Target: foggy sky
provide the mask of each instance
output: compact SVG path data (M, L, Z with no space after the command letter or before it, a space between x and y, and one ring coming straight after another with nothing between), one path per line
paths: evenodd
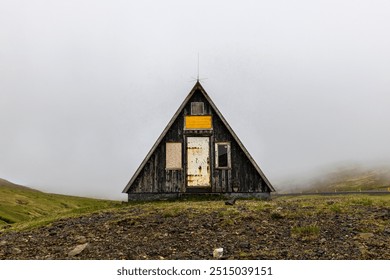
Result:
M126 199L121 192L168 122L193 86L197 75L197 58L200 53L200 78L206 78L201 83L250 153L272 183L285 176L303 174L317 168L347 161L359 162L390 161L390 15L390 2L385 0L312 1L143 1L73 0L69 1L39 0L0 0L0 177L49 192L115 199Z

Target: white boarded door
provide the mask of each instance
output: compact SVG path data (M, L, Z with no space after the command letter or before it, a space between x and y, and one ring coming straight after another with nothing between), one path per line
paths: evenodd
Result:
M210 171L209 148L209 137L187 137L187 187L210 187Z

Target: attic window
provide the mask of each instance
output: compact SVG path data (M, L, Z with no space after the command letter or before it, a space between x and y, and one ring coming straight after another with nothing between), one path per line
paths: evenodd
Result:
M204 115L204 103L202 102L192 102L191 105L191 115Z
M215 155L216 164L216 168L226 168L226 169L231 167L231 162L230 147L230 143L224 142L222 143L216 143L215 145L215 149L216 157Z

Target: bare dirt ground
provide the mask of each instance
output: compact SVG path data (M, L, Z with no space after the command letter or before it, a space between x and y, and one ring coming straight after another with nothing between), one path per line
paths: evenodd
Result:
M310 198L291 198L277 199L268 202L252 200L238 200L234 206L226 206L223 201L173 202L138 204L130 205L115 211L102 212L76 218L58 220L47 226L19 232L11 231L0 233L0 259L213 259L213 249L223 248L223 259L390 259L390 211L388 200L379 201L369 198L358 198L321 197Z

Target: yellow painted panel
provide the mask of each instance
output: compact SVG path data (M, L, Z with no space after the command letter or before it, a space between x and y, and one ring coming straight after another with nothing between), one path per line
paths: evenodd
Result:
M211 129L212 127L212 117L210 116L186 116L185 119L185 128L188 129Z

